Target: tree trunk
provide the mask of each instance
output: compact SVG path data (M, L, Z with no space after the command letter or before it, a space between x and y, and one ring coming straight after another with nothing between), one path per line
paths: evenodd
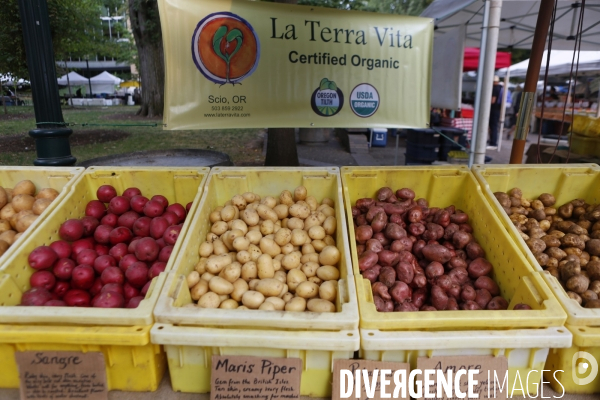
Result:
M164 108L164 56L157 0L128 0L131 26L138 52L141 82L142 86L141 90L142 104L138 114L149 117L162 116Z
M265 161L265 166L299 166L296 142L295 137L295 132L294 128L268 128L267 151ZM292 4L297 4L297 0L276 0L274 2Z

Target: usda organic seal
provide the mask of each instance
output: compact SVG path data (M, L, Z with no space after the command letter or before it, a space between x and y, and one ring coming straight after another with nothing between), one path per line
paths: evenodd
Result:
M323 78L320 83L319 87L313 93L311 97L311 106L314 112L318 115L326 117L330 117L339 113L343 106L344 97L342 92L333 81L328 80L327 78Z
M380 103L378 91L371 85L366 83L361 83L352 90L350 97L350 106L353 112L358 116L364 118L372 116L378 109Z

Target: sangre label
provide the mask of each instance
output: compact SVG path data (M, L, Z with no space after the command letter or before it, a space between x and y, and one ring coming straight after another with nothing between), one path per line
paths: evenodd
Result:
M355 87L352 91L350 97L350 106L353 112L358 116L364 118L370 117L378 110L380 102L378 91L371 84L364 83Z

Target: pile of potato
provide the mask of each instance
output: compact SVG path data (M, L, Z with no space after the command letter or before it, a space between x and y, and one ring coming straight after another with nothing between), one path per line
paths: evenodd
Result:
M212 225L205 241L199 247L200 261L186 278L192 299L198 303L190 305L205 308L246 309L327 312L335 312L338 287L340 252L333 237L337 226L333 199L324 198L320 205L313 196L309 196L305 187L299 186L292 193L286 189L276 198L269 196L264 198L249 192L235 196L223 206L212 211L209 218Z
M514 188L508 193L499 192L493 193L504 209L541 266L560 281L570 297L586 308L600 308L600 205L591 205L580 199L573 200L557 208L554 196L545 192L535 200L531 201L524 198L520 189Z
M34 183L29 180L24 180L17 183L14 188L6 188L0 187L0 256L4 253L37 218L50 204L59 194L55 189L49 188L42 189L36 194L36 188Z

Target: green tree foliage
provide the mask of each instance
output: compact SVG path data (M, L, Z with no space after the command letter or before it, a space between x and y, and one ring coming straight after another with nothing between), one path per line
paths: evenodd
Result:
M54 52L56 61L69 57L84 57L88 55L103 54L119 60L128 61L132 56L132 42L111 40L103 34L100 17L105 2L112 2L113 10L116 4L122 5L122 1L114 0L48 0L48 11ZM18 0L5 0L0 8L0 73L10 73L15 76L27 78L28 75L22 29L19 12ZM128 32L124 29L121 37L127 38Z

